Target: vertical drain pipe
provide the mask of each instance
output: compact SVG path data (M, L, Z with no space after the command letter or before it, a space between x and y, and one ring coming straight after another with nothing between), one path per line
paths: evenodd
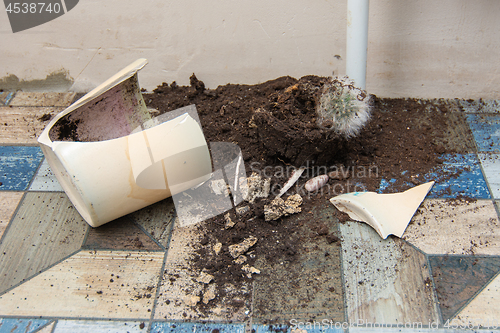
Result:
M368 35L368 22L369 0L348 0L347 5L348 9L347 14L347 32L346 55L346 75L354 81L355 86L364 90L366 89L366 73L367 57Z

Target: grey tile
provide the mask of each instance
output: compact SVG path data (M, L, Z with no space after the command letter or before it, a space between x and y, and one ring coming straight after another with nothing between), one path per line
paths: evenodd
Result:
M338 220L329 218L335 209L329 202L306 212L290 216L282 222L297 226L296 234L289 236L298 236L302 245L296 249L296 256L292 259L269 260L265 257L256 259L255 267L261 270L261 274L255 277L254 291L253 316L254 323L287 323L292 319L304 321L314 318L318 320L326 319L340 322L344 321L344 301L342 287L340 242L328 243L324 237L318 238L318 234L312 229L313 221L321 221L325 223L329 233L338 234Z
M21 203L18 211L4 237L0 246L0 293L13 286L37 274L62 259L80 249L89 225L83 220L64 193L28 192Z
M492 197L496 199L500 199L500 153L493 153L487 154L483 153L479 153L478 156L481 163L486 180L489 185L491 192Z
M348 318L349 322L376 322L384 325L411 322L438 322L439 316L430 275L425 256L403 240L391 236L384 240L367 224L359 222L350 222L340 225L342 237L343 265L345 294Z
M29 189L31 191L59 192L63 192L64 191L60 184L53 173L46 159L45 158L40 166L38 171L35 176Z

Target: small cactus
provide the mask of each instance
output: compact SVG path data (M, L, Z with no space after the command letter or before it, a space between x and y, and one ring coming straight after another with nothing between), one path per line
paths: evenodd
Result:
M351 80L346 76L342 78L334 78L324 85L321 95L317 104L316 111L318 115L317 123L320 128L331 130L348 139L357 136L364 125L370 118L370 107L369 103L370 97L365 91L354 86Z

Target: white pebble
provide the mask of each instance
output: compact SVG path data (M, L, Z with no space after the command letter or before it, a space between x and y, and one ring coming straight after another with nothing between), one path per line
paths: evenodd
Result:
M318 190L322 187L327 183L329 179L328 175L321 175L308 180L305 184L305 189L309 192L313 192Z

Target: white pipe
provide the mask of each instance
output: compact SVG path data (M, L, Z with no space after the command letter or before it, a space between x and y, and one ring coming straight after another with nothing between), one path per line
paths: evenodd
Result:
M364 90L366 89L366 72L367 56L368 34L368 22L369 0L348 0L347 27L346 60L346 75L354 81L355 86Z

